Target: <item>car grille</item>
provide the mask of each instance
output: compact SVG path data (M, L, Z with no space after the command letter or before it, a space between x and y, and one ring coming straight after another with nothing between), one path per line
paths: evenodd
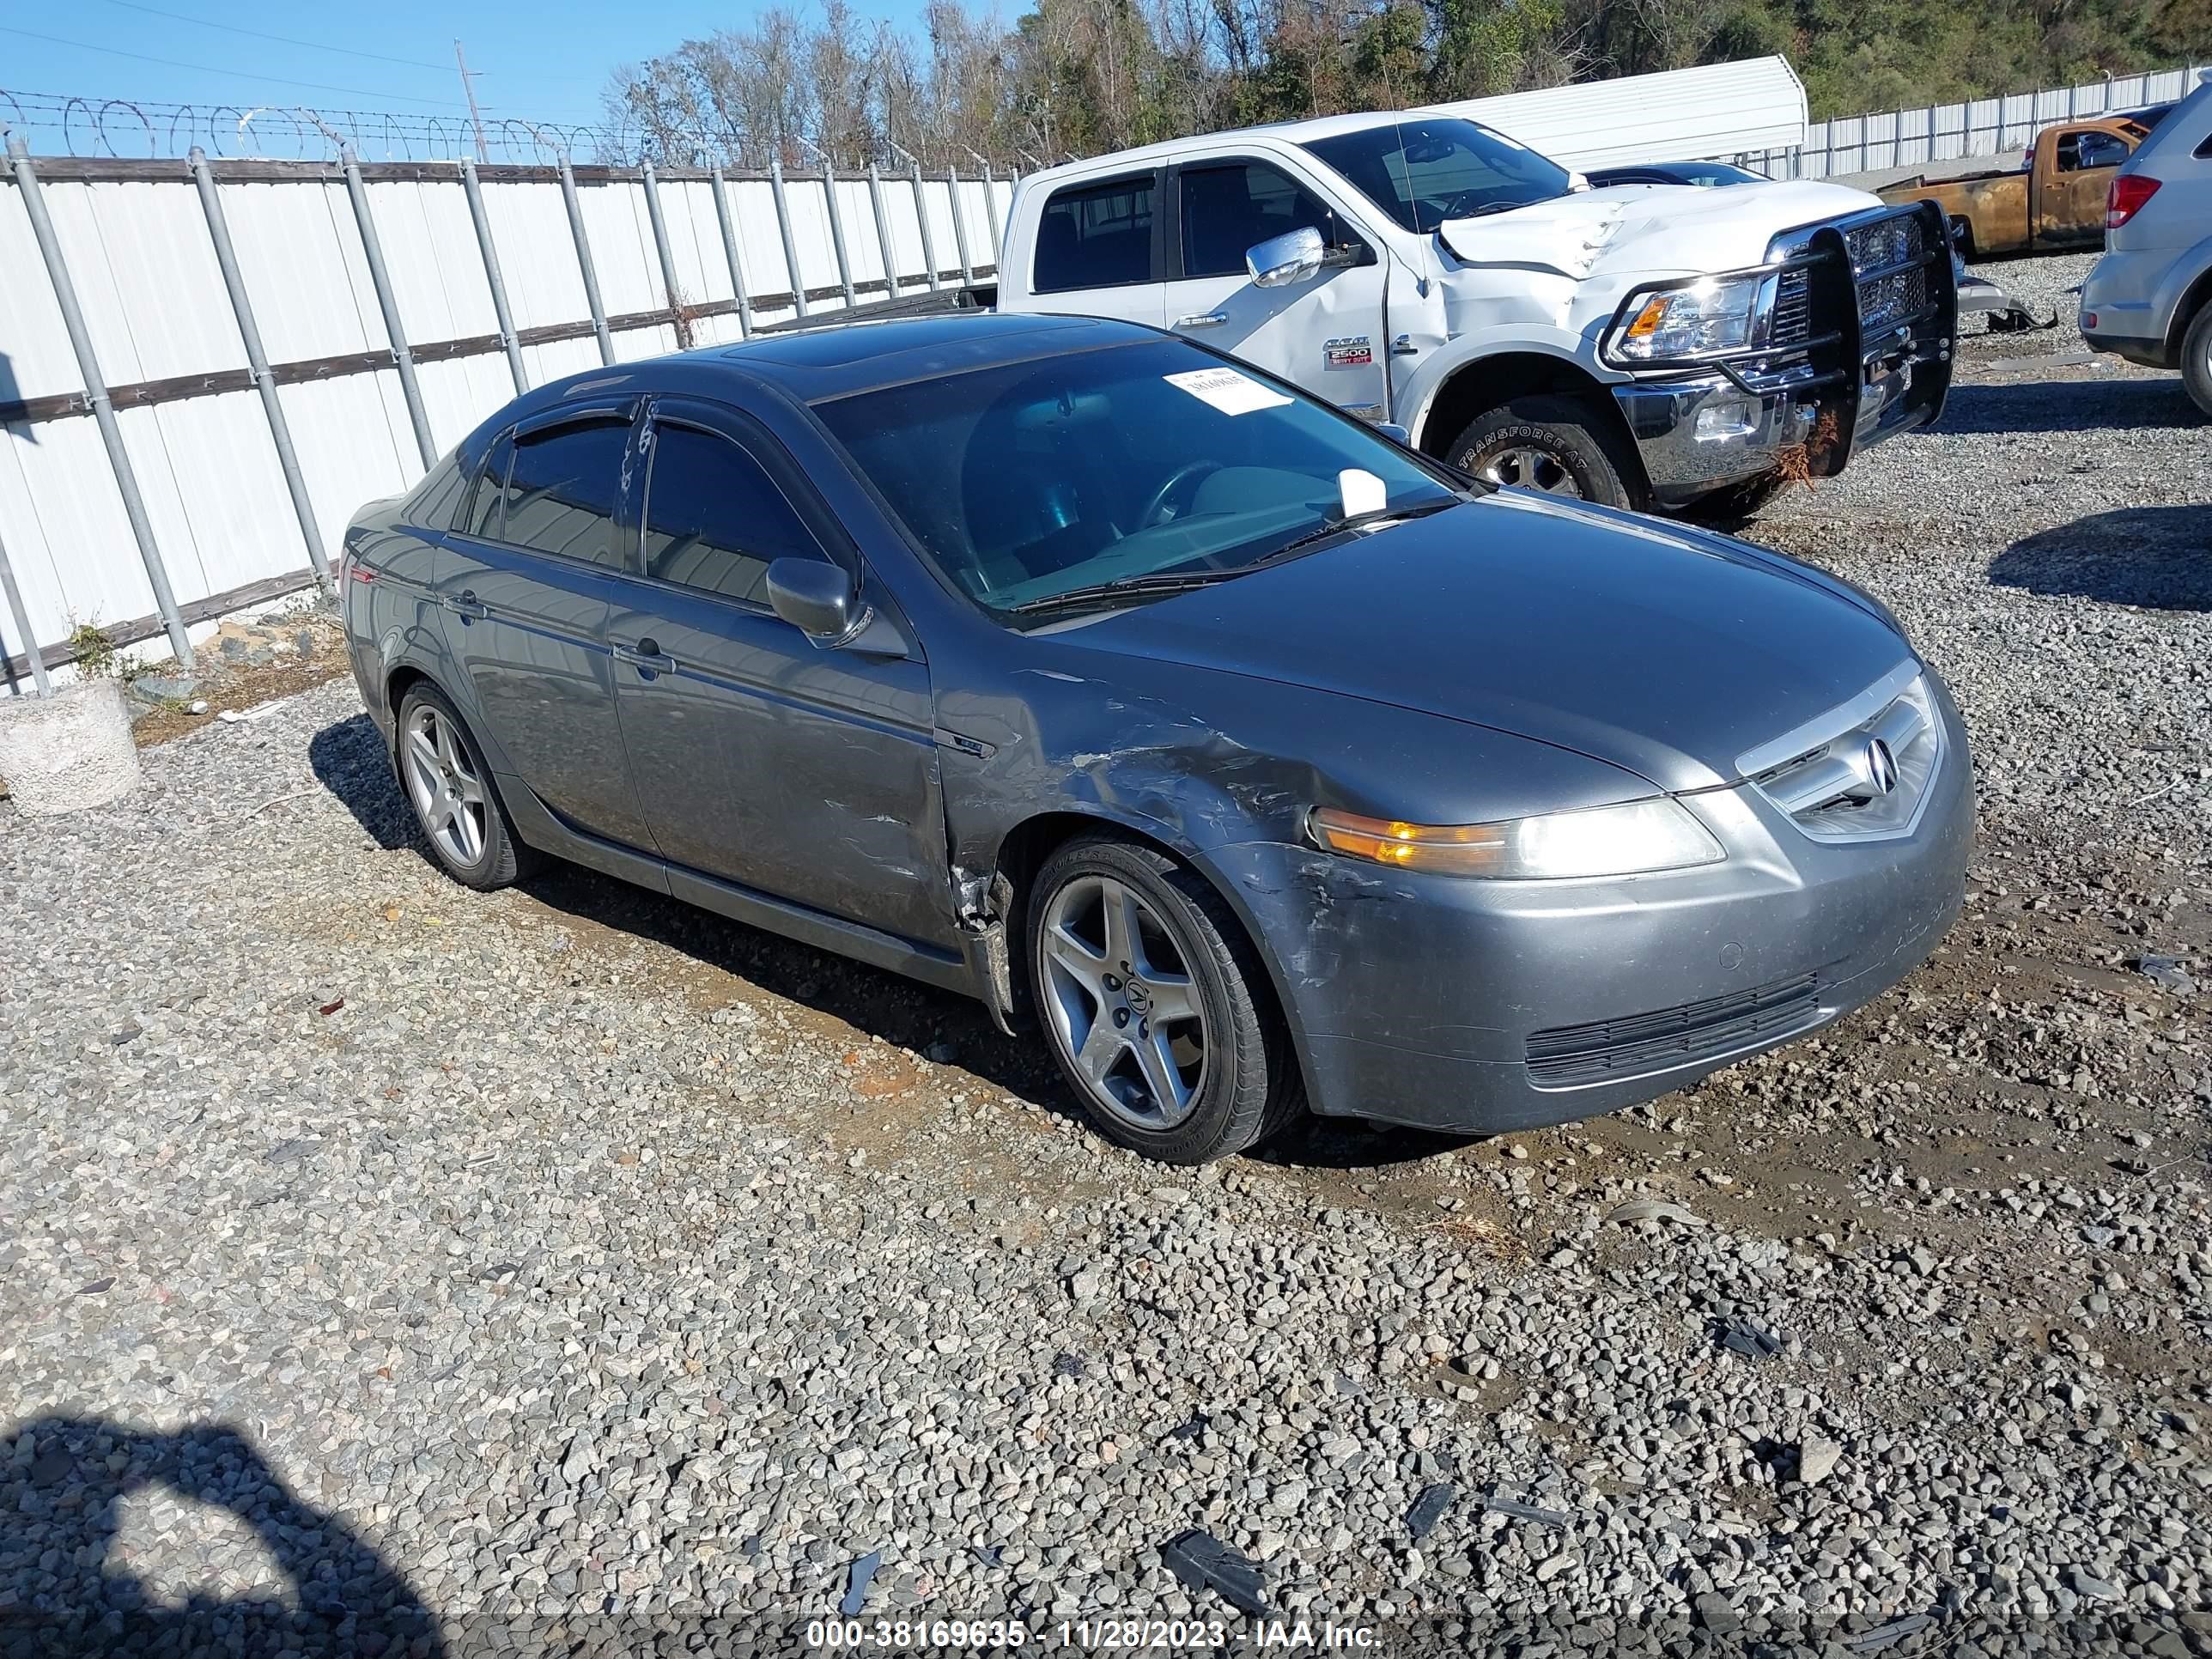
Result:
M1863 330L1871 331L1917 316L1927 306L1928 292L1924 263L1924 228L1920 216L1909 209L1903 213L1854 228L1846 233L1845 242L1856 283L1857 305Z
M1527 1038L1527 1069L1536 1087L1560 1088L1638 1077L1756 1047L1788 1036L1817 1013L1818 976L1810 975L1644 1014L1537 1031Z
M1775 348L1784 349L1802 346L1812 334L1811 270L1804 266L1795 266L1782 272L1778 281L1770 339Z
M1834 842L1878 839L1909 834L1916 826L1943 758L1943 729L1928 681L1910 661L1844 705L1738 758L1739 769L1762 794L1811 839Z

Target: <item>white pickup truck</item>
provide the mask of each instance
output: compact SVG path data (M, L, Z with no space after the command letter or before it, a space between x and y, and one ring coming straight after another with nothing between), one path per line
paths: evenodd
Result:
M1817 182L1584 189L1579 178L1502 134L1448 113L1348 115L1195 137L1041 171L1021 182L1006 227L995 301L999 309L1117 317L1183 332L1406 434L1417 447L1496 483L1581 496L1620 507L1741 510L1785 477L1835 474L1863 447L1936 418L1950 383L1958 300L1946 226L1928 204L1887 205L1861 191Z

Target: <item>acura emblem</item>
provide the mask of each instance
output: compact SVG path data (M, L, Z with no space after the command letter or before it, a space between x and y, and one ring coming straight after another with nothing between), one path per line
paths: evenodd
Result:
M1877 795L1885 795L1895 787L1898 779L1896 762L1888 744L1877 737L1869 741L1864 756L1865 772L1871 787Z

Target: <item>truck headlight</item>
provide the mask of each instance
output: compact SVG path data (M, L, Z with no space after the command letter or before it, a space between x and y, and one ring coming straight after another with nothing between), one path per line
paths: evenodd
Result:
M1736 275L1704 277L1682 285L1636 291L1625 301L1605 337L1604 356L1625 366L1650 366L1699 361L1731 351L1756 348L1766 343L1776 283L1771 272L1754 271Z
M1722 860L1724 851L1701 823L1676 801L1662 797L1615 805L1470 825L1429 825L1376 818L1320 807L1309 813L1309 835L1323 849L1401 868L1497 879L1531 879L1621 876L1688 867Z

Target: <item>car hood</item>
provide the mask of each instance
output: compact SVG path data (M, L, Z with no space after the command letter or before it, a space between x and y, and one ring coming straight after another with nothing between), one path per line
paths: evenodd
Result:
M1499 214L1444 222L1437 233L1455 256L1471 265L1535 265L1579 279L1596 274L1726 270L1761 264L1772 238L1784 230L1881 205L1878 198L1861 191L1817 181L1790 181L1712 188L1632 185L1581 191Z
M1668 792L1736 781L1738 756L1846 702L1913 653L1874 602L1796 562L1725 538L1507 490L1474 503L1392 526L1243 577L1101 617L1079 629L1085 647L1327 691L1457 720L1560 746L1629 770Z

